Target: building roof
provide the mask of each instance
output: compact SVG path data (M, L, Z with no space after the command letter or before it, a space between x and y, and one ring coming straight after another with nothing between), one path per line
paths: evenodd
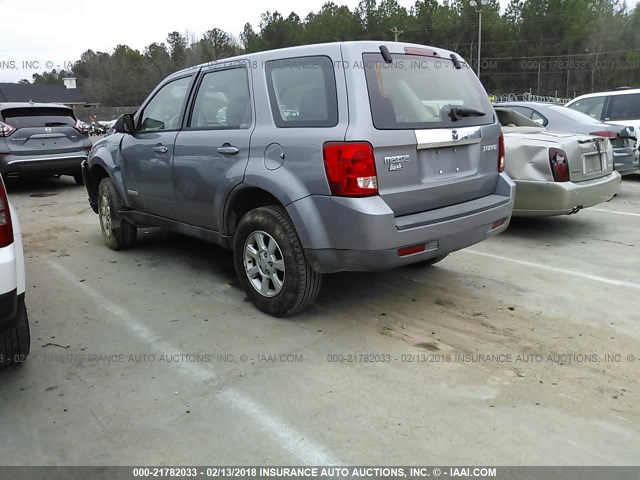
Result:
M80 88L68 89L63 85L30 84L10 83L0 83L0 102L28 102L30 101L44 103L81 104L86 103L86 99L84 94Z

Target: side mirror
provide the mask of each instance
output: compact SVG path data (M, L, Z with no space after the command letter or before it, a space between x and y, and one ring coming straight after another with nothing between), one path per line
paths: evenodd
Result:
M118 133L133 134L135 130L135 126L132 114L122 114L117 120L114 126L114 131Z

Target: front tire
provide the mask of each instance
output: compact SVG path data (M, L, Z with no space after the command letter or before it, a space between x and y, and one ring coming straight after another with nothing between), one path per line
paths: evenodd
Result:
M30 351L30 333L26 308L22 298L19 307L19 316L17 325L11 329L5 332L0 334L0 370L21 365L26 361Z
M98 212L102 232L105 243L108 247L114 250L122 250L128 248L134 244L137 236L137 228L131 224L119 213L123 205L112 181L109 177L101 180L98 189Z
M239 281L248 296L257 308L266 313L278 317L283 317L295 314L309 307L316 299L321 287L322 276L314 271L305 257L303 248L292 224L284 208L277 206L269 206L255 209L244 215L238 225L234 238L234 262Z

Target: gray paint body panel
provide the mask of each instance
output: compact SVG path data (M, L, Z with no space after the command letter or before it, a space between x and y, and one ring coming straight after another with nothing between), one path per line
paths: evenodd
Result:
M477 242L506 229L513 207L514 185L507 175L497 173L497 145L500 128L497 121L486 118L483 126L461 129L460 145L451 137L447 145L417 145L430 142L430 131L400 130L376 130L373 126L364 69L343 67L362 59L362 54L379 52L380 45L386 45L393 53L402 53L404 48L417 45L383 42L352 42L308 46L257 53L176 73L163 81L149 98L165 84L189 72L201 75L210 69L248 62L253 118L251 128L235 130L186 130L186 114L179 132L163 132L175 135L167 162L156 161L146 172L132 170L128 156L144 158L143 152L136 152L135 135L121 141L129 150L123 157L120 142L123 135L114 133L97 145L89 160L89 166L99 165L109 173L128 207L166 220L165 226L189 233L184 225L192 225L201 237L228 239L230 226L225 225L226 212L236 193L248 187L259 188L271 194L286 208L304 248L315 269L320 272L389 268L442 255ZM338 120L334 127L277 128L273 118L264 66L265 62L306 56L325 56L331 59L335 67ZM361 198L331 197L323 160L323 147L326 142L346 141L368 141L374 148L380 195ZM437 246L417 255L399 257L396 249L424 241ZM231 156L215 153L224 142L239 148L238 153ZM384 157L408 159L401 168L390 169L391 162ZM149 141L151 145L171 141L157 137ZM444 60L452 53L435 48ZM139 197L124 194L128 190L139 191ZM148 187L146 204L140 187ZM500 219L506 222L495 229L491 225ZM192 89L185 112L195 96ZM440 135L451 135L446 129L440 129Z

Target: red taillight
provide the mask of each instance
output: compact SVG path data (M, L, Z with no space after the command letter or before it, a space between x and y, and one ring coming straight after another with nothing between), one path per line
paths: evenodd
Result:
M401 258L402 257L422 252L426 250L426 245L424 244L419 244L417 245L411 246L398 249L398 254Z
M565 152L561 149L551 148L549 151L549 158L554 181L559 182L565 182L569 181L569 171L568 160Z
M16 131L16 128L12 126L0 121L0 137L7 137L9 136Z
M438 56L438 53L433 50L425 49L427 48L411 47L406 47L405 46L404 51L406 55L427 56L431 57L436 56Z
M503 219L498 220L493 222L491 228L492 230L497 228L501 226L505 223L506 219L503 218Z
M593 136L598 136L606 138L614 138L618 137L618 133L617 132L607 131L596 131L598 132L593 132L589 134Z
M498 161L497 168L498 172L504 172L505 164L505 150L504 137L502 134L499 136L498 149Z
M378 191L377 175L372 145L365 142L350 142L338 143L325 143L323 150L323 154L326 173L332 195L340 196L357 197L377 195Z
M2 178L0 176L0 248L7 246L14 242L12 224L8 201L5 188Z
M80 120L77 120L76 123L73 128L82 134L88 134L90 130L90 126Z

